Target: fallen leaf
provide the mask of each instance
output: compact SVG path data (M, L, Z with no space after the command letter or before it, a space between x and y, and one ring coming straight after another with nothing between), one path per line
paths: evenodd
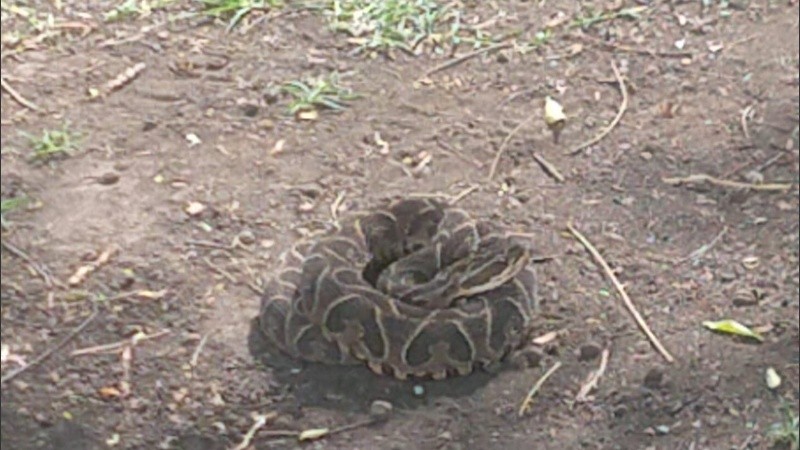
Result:
M315 429L310 429L302 431L298 436L298 440L302 442L302 441L313 440L320 438L328 434L330 430L327 428L319 428Z
M142 290L137 292L136 295L143 298L152 300L159 299L164 297L168 291L167 289L162 289L164 290L156 291Z
M548 95L545 100L545 121L548 127L552 127L566 120L566 115L564 114L562 105L550 97Z
M201 140L196 134L192 133L188 133L185 137L187 141L190 148L201 144L202 142Z
M285 139L279 139L274 145L272 149L269 151L269 155L272 156L282 153L284 149L285 143Z
M534 338L532 342L537 345L544 345L556 339L558 335L558 331L551 331L535 338Z
M297 117L299 120L312 121L317 119L319 115L317 111L318 110L304 110L306 111L302 111L298 112Z
M204 211L206 207L202 203L198 202L190 202L185 209L186 213L190 215L190 216L194 216L198 215Z
M750 256L743 258L741 262L744 267L749 270L752 270L758 267L759 263L759 258L756 256Z
M769 367L766 371L765 377L767 385L769 389L773 390L779 387L781 383L781 378L773 367Z
M763 337L749 328L734 320L722 320L720 321L704 321L703 326L714 331L746 337L752 338L759 341L763 341Z
M123 394L116 387L112 386L101 387L98 391L99 395L105 399L108 399L120 397Z

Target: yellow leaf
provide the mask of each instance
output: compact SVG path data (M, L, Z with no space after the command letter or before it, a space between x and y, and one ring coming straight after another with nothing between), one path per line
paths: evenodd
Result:
M301 111L297 114L297 118L301 120L312 121L317 119L319 114L318 114L317 110L311 109L313 110L307 110Z
M329 433L329 428L318 428L316 429L310 429L302 431L299 435L298 438L299 441L304 441L317 439L323 437Z
M137 296L147 299L159 299L165 296L167 289L162 289L164 290L156 291L142 290L137 292Z
M734 320L723 320L719 321L704 321L703 326L714 331L728 334L732 334L744 337L747 337L755 339L759 341L763 341L763 337L749 328Z
M548 127L552 127L560 123L563 123L567 118L563 111L563 107L558 102L551 98L552 97L547 96L545 100L545 121Z
M766 383L769 389L773 390L779 387L781 383L781 378L778 374L774 368L770 367L766 371Z
M121 396L121 392L117 388L113 386L107 386L105 387L101 387L98 391L101 397L108 399L117 397Z

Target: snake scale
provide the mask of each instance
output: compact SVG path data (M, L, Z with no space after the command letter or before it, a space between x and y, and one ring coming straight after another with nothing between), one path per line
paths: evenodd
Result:
M471 373L476 368L491 369L523 344L530 328L535 300L536 281L529 249L511 239L487 222L473 219L466 211L428 199L403 199L393 201L380 208L354 214L343 221L336 231L319 238L300 240L282 255L279 269L266 285L258 318L259 328L269 345L292 358L326 364L364 364L377 373L404 379L409 377L438 379Z

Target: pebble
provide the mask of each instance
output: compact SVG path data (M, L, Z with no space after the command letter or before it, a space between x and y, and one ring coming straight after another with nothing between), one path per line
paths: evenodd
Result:
M664 378L664 374L662 370L658 368L651 368L647 373L644 378L643 382L644 386L650 389L656 389L661 387Z
M415 396L423 396L425 391L423 386L421 385L415 385L413 388L413 392Z
M594 343L590 343L584 345L580 347L578 358L579 361L590 361L596 359L600 355L602 350L599 345Z
M243 230L238 234L237 238L239 242L246 245L250 245L254 243L256 239L254 234L252 231L248 230Z
M391 414L393 409L393 405L389 402L384 400L376 400L371 403L370 409L370 414L373 418L378 419L383 419L388 418Z

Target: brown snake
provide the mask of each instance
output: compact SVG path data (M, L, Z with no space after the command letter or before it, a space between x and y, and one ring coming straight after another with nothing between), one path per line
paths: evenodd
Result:
M293 358L327 364L366 364L376 373L391 374L397 378L418 377L444 378L450 375L465 375L477 368L491 368L523 344L530 328L536 281L529 250L505 236L488 223L475 221L463 210L445 206L432 200L413 199L395 201L384 208L357 214L345 220L337 232L315 240L301 240L283 255L280 269L267 284L258 319L260 329L270 345Z

